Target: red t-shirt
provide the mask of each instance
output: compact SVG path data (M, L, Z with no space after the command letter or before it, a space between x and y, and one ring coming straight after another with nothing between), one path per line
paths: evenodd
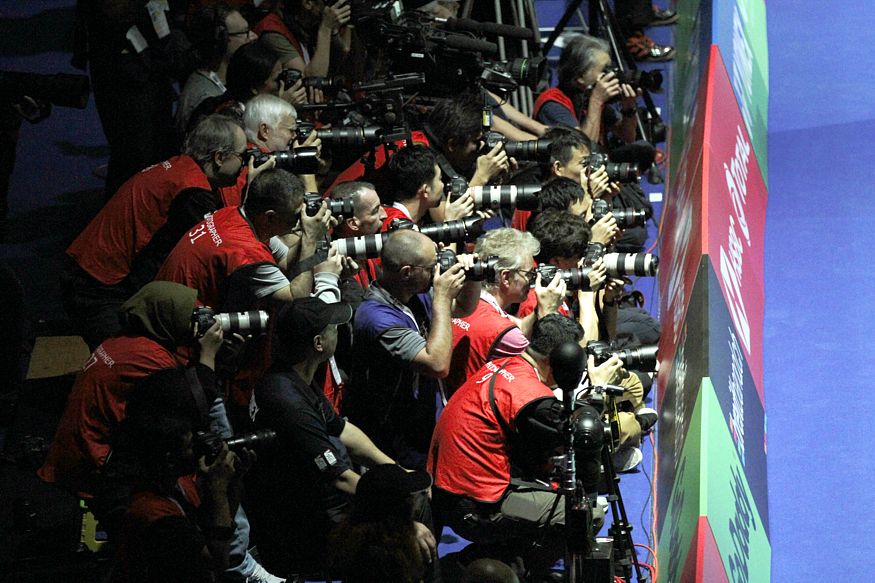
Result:
M507 436L495 416L489 401L489 386L495 372L504 367L495 380L495 400L498 411L509 427L514 428L519 411L534 400L554 397L553 392L540 381L534 368L520 356L490 361L463 384L448 402L437 422L430 446L427 468L434 478L434 484L447 492L468 497L483 502L492 503L500 500L510 483L510 461Z
M117 285L129 275L133 259L149 242L154 234L165 224L170 206L176 196L184 190L191 188L211 190L211 186L206 176L194 160L188 156L181 155L147 168L126 181L66 251L82 269L98 281L106 285Z
M121 336L108 339L99 346L85 364L72 389L46 461L37 473L44 481L62 483L81 492L90 493L95 473L105 462L110 450L110 438L124 417L127 398L136 381L160 370L183 365L186 359L151 339L140 336Z

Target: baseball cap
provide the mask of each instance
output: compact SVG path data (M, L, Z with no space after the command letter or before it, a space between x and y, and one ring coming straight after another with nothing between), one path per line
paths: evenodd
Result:
M349 322L352 316L352 309L350 305L345 303L327 303L318 298L310 297L295 300L283 308L277 319L276 334L281 343L284 351L296 352L302 350L312 342L313 337L319 334L330 324L343 324Z
M383 464L371 468L361 476L356 489L355 503L357 509L379 514L385 511L402 504L410 495L428 489L433 483L430 475L423 471L417 470L409 472L400 466L393 464Z

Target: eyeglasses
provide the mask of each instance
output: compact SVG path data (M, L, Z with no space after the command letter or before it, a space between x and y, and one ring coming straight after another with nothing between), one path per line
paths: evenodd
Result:
M429 265L423 265L409 264L408 266L412 268L416 268L421 269L428 271L434 271L435 268L438 262L437 263L437 260Z
M226 155L231 156L233 156L238 158L242 165L246 163L245 155L246 157L246 152L245 150L242 152L231 152Z
M248 28L244 30L237 32L229 32L228 35L230 37L244 35L242 36L247 36L251 33L251 29Z
M537 273L536 270L528 270L516 269L512 271L517 273L526 279L529 285L534 285L537 277Z

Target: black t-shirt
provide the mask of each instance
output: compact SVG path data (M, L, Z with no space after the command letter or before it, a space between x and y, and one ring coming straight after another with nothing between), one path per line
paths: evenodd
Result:
M345 426L345 419L338 416L320 389L314 385L309 385L294 372L269 372L260 382L254 393L253 419L257 428L270 428L277 432L277 439L272 446L259 452L257 463L247 476L246 509L252 523L253 534L266 567L311 566L307 561L318 560L329 530L338 521L348 501L334 486L333 481L352 465L339 437Z

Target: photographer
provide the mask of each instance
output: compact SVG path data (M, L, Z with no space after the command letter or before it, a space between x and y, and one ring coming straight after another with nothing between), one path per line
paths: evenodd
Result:
M230 59L239 48L256 40L257 36L251 31L247 22L237 10L233 10L223 3L216 3L202 8L193 16L187 28L187 34L199 59L199 68L192 72L185 81L179 99L175 116L177 130L180 135L184 135L190 117L195 108L206 98L222 95L226 90L227 72Z
M248 310L258 307L271 311L276 304L288 302L297 297L308 297L315 286L315 294L335 299L339 298L338 277L342 268L342 259L334 253L310 270L305 270L290 281L288 275L293 275L297 261L309 258L333 221L324 202L316 216L308 216L303 198L303 186L299 179L284 170L270 169L262 173L253 182L243 206L222 209L212 214L182 237L157 274L155 279L178 282L198 289L201 300L206 304L224 311ZM233 388L232 401L236 406L246 406L255 383L266 366L269 355L264 339L258 339L248 350ZM302 232L291 249L279 238Z
M345 216L334 229L333 234L334 238L354 237L372 235L381 232L384 223L388 215L386 208L382 204L373 184L360 181L343 182L335 186L331 193L331 200L351 200L354 211L352 216ZM360 287L366 290L372 281L377 279L379 271L379 261L368 259L360 262L360 268L353 276Z
M390 158L385 168L389 180L393 186L393 204L386 208L386 216L383 222L382 230L387 231L393 219L405 219L419 225L429 212L443 205L443 216L441 220L446 221L463 218L473 214L474 206L473 199L467 194L453 201L444 201L444 190L443 173L432 150L422 145L413 145L401 149Z
M152 280L159 267L181 236L206 214L222 207L240 204L239 191L235 187L242 168L246 141L242 128L231 119L223 116L211 116L202 120L186 139L182 154L144 170L127 181L67 249L66 253L71 259L64 282L64 301L66 310L91 348L119 331L117 312L120 305L143 285ZM250 177L257 175L252 165Z
M523 354L488 362L455 393L438 420L430 447L427 468L434 478L433 503L437 520L452 527L455 532L467 539L482 544L498 543L507 548L511 556L523 554L526 567L536 575L545 575L564 550L560 527L565 523L565 509L558 495L545 483L521 482L518 478L548 480L552 469L551 458L561 446L562 405L550 389L555 383L548 355L557 346L565 342L580 342L583 332L577 322L557 314L550 314L535 323L530 345ZM614 356L599 367L589 360L588 376L592 385L611 384L622 375L621 360Z
M470 256L459 256L460 261L444 273L438 264L436 245L426 236L411 230L401 230L390 236L381 250L382 272L379 280L371 284L364 301L357 310L354 323L353 365L350 384L344 399L344 413L374 439L376 444L405 467L421 469L424 465L427 448L436 415L445 399L442 381L449 372L452 347L452 318L470 314L476 306L480 289L479 282L465 282L465 267L473 262Z
M286 305L276 320L273 366L256 387L251 409L256 426L277 431L277 443L261 455L258 466L247 479L248 498L247 507L262 560L271 571L283 573L314 573L324 569L327 537L348 512L349 497L355 494L360 476L353 468L351 459L368 466L395 464L393 460L380 450L363 431L337 414L314 379L317 369L334 354L338 339L338 326L347 323L352 315L351 306L339 303L326 303L317 298L303 298Z
M296 140L297 119L294 107L286 101L273 95L263 94L254 97L246 102L246 106L243 116L243 126L249 143L264 153L282 152L294 147L317 147L317 152L321 152L321 141L317 136L315 131L311 132L305 141L299 144ZM318 192L318 183L315 174L297 174L302 181L306 190L310 192Z
M244 452L240 458L225 446L211 463L194 453L193 428L190 417L165 404L133 402L128 415L119 430L116 454L130 462L128 471L132 476L130 505L123 519L119 538L118 559L111 581L152 583L165 582L193 583L217 581L228 567L232 538L235 528L233 518L238 508L241 492L240 478L251 464L252 457ZM197 482L190 475L197 471Z
M538 318L557 311L565 296L565 283L558 275L549 282L542 281L532 267L533 257L539 250L538 241L530 234L506 227L489 231L477 241L475 251L481 259L495 258L494 277L483 282L479 301L473 313L465 317L453 319L453 347L452 364L447 381L448 389L453 392L488 361L521 353L527 348L534 324ZM537 309L523 318L517 318L504 311L528 297L531 288L537 299Z

